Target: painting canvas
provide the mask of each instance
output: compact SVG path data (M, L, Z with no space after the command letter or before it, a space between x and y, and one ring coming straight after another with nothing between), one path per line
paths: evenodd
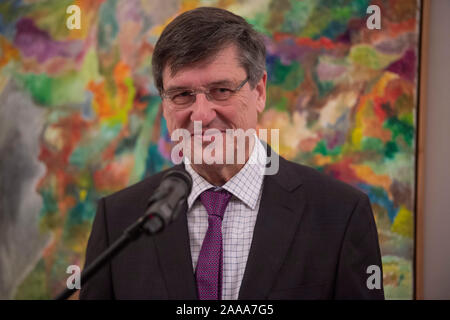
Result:
M421 2L414 0L215 0L99 0L85 1L61 0L47 1L0 1L0 299L51 299L65 286L69 264L83 266L85 250L96 209L97 200L173 165L170 159L171 144L161 109L161 101L152 79L151 59L154 46L164 26L180 13L201 6L222 7L242 16L263 34L267 49L268 92L266 108L259 120L259 128L280 128L279 154L288 159L309 166L361 189L369 196L378 229L383 262L385 295L389 299L412 299L414 292L415 168L416 164L417 110ZM66 8L74 4L80 8L81 20L80 29L68 29ZM381 24L379 29L368 28L368 8L372 4L380 9Z

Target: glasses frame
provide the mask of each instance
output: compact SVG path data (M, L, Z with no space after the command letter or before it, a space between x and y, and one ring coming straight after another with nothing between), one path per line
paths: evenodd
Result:
M231 91L230 95L231 96L226 99L222 100L215 99L211 96L210 91L214 88L204 90L200 89L188 89L184 90L184 92L188 92L191 97L192 101L185 103L178 104L173 101L168 95L167 92L163 92L160 98L169 100L173 105L183 108L183 107L187 107L193 104L196 100L196 95L200 93L204 93L208 101L226 101L230 99L230 97L237 93L238 91L242 89L245 84L249 81L249 77L248 76L234 89L227 89Z

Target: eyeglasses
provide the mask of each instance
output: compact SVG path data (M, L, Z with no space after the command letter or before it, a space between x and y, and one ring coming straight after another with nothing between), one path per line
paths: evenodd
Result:
M248 77L243 81L234 89L227 87L227 85L221 85L216 87L212 87L206 90L194 89L170 90L161 94L161 98L170 100L173 104L180 108L187 107L196 101L196 95L200 93L204 93L208 101L223 102L228 100L242 88L249 79Z

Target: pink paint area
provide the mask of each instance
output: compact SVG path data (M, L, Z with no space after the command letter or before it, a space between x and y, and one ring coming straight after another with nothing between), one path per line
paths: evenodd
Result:
M387 69L388 70L398 74L404 78L412 82L415 80L416 68L416 55L414 51L415 50L407 50L401 59L397 61L392 63Z
M82 49L82 42L78 40L62 42L52 40L48 33L39 29L29 17L19 20L16 26L17 31L14 40L14 44L25 57L35 57L38 63L42 63L50 59L58 56L60 57L73 58L77 56Z
M325 62L320 62L317 68L317 72L319 80L322 81L330 81L334 80L343 74L344 74L347 69L345 66L342 66Z

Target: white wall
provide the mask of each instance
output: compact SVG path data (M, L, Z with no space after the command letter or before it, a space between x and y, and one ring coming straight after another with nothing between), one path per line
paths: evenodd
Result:
M426 115L425 158L424 210L423 214L424 224L424 271L423 280L425 299L450 299L450 0L431 0L429 23L429 41L427 61L422 61L428 65L427 84L427 104L425 108Z

